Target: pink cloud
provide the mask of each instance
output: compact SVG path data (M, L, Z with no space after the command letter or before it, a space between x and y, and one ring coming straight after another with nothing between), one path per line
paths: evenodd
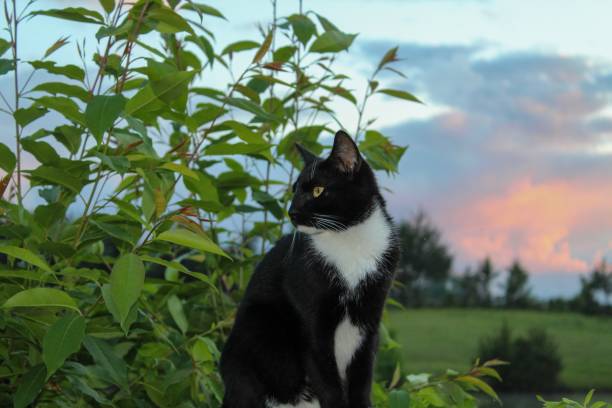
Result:
M571 237L575 236L576 230L612 230L612 185L581 181L580 183L558 180L535 184L529 177L514 182L502 192L480 197L469 198L457 211L441 214L440 220L460 258L473 262L485 256L491 256L496 263L504 266L510 263L513 259L518 258L532 271L583 272L588 270L592 264L592 260L579 257L571 244Z

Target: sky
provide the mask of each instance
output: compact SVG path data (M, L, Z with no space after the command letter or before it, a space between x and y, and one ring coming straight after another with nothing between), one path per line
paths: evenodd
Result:
M409 219L422 209L441 230L455 257L455 268L460 271L488 256L502 269L518 258L532 274L533 292L544 297L573 295L578 289L579 275L588 272L602 257L612 261L612 51L610 47L612 2L595 0L518 2L514 0L304 0L304 9L322 13L344 31L359 34L350 52L340 57L339 66L350 77L357 96L362 93L368 76L386 50L399 45L399 69L407 75L404 79L389 74L382 77L383 84L412 92L426 103L420 106L382 96L372 98L367 117L377 118L376 126L397 144L410 146L400 165L399 174L393 177L380 176L381 185L390 190L387 196L390 211L396 219ZM229 19L210 22L220 48L234 41L258 36L257 24L269 24L272 9L270 0L209 1ZM35 58L58 37L73 30L70 22L39 18L39 31L24 33L24 58ZM298 1L278 0L278 15L286 15L297 11ZM344 104L336 105L343 123L353 123L356 115ZM74 63L74 49L59 50L56 60ZM50 6L77 5L78 1L59 0L44 2Z

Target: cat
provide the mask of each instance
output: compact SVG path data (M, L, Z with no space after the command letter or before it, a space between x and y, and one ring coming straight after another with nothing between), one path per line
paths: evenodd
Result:
M233 328L222 352L220 370L225 386L223 408L363 408L371 406L370 394L380 319L399 256L396 231L376 182L374 172L361 155L356 144L346 132L340 130L335 136L332 150L326 160L318 157L300 145L296 146L305 164L293 187L294 195L289 210L290 218L297 231L281 238L256 267L239 307Z

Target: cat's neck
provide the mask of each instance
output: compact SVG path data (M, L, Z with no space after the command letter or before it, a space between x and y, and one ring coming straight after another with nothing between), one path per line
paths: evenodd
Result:
M380 262L391 244L393 234L392 226L382 206L377 203L367 217L360 223L342 231L326 231L315 234L309 236L314 250L319 254L324 262L334 266L348 289L353 290L367 277L377 272Z

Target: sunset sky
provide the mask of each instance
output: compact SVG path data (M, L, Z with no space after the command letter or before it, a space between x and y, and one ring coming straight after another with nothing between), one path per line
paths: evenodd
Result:
M398 44L402 61L398 66L407 76L406 80L389 74L382 79L388 85L415 93L426 103L421 106L378 96L371 102L369 117L377 117L377 127L401 145L410 145L395 178L382 177L380 183L394 191L387 195L391 211L396 218L409 218L422 208L439 227L456 257L456 270L460 271L489 255L500 269L518 257L533 274L534 291L541 296L572 295L578 288L578 277L604 256L612 261L612 29L612 3L594 0L518 2L514 0L411 0L343 1L304 0L304 8L322 13L346 32L360 33L350 53L341 57L340 65L355 81L350 83L360 96L367 77L386 50ZM271 4L269 0L209 1L229 18L212 22L218 41L218 49L235 40L258 37L257 24L270 22ZM84 27L38 17L39 31L24 34L24 58L35 58L69 27ZM297 1L279 0L279 16L297 11ZM351 123L354 115L345 105L337 105L344 123ZM58 57L73 63L73 49L58 51ZM53 6L78 3L66 0L44 2Z

